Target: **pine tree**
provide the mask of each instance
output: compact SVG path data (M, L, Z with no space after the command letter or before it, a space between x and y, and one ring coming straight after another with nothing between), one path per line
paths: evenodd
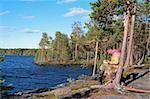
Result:
M43 32L45 33L42 33L42 37L39 43L39 45L40 49L36 58L35 63L43 64L43 63L47 62L46 51L46 47L47 49L49 45L49 41L47 33Z
M81 41L81 38L83 34L83 29L82 31L81 23L79 22L74 22L72 26L72 30L73 28L72 32L71 37L72 42L75 47L74 46L75 50L74 48L74 53L73 56L74 54L73 59L75 61L79 60L78 59L78 51L79 45Z

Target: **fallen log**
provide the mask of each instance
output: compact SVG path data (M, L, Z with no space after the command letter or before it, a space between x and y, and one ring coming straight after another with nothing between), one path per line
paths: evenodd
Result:
M150 91L149 90L145 90L141 89L133 88L125 86L122 87L124 90L137 92L144 93L150 93ZM94 88L96 89L99 88L114 88L113 84L111 83L110 83L106 85L94 85L89 88L95 89Z
M134 88L124 86L124 89L130 91L132 91L144 93L150 93L150 91L148 90L146 90Z

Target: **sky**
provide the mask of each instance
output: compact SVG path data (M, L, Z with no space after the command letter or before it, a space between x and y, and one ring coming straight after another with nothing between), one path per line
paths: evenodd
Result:
M0 0L0 48L38 48L38 44L42 35L42 32L47 32L49 36L55 37L55 33L56 31L60 31L63 33L70 35L72 31L72 26L73 22L78 21L79 21L83 24L89 20L89 19L88 15L91 11L89 3L97 0Z

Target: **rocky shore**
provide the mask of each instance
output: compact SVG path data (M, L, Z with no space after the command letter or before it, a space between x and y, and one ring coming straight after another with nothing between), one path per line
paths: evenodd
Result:
M19 92L14 95L6 96L2 96L2 99L150 99L150 93L139 93L130 91L126 91L120 94L115 90L113 89L95 88L91 86L95 86L99 85L99 82L97 80L87 79L79 79L81 80L70 81L67 83L59 85L50 89L45 88L43 89L37 89L30 91ZM145 90L149 90L150 92L150 74L149 69L141 70L139 69L131 72L130 76L132 76L132 79L127 76L128 78L126 82L127 86L130 87L139 88ZM134 77L134 81L130 81L133 79Z

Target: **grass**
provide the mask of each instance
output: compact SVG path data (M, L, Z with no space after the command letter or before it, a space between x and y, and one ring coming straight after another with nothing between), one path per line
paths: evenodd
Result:
M79 76L79 79L82 80L92 80L92 77L90 76L84 75Z

